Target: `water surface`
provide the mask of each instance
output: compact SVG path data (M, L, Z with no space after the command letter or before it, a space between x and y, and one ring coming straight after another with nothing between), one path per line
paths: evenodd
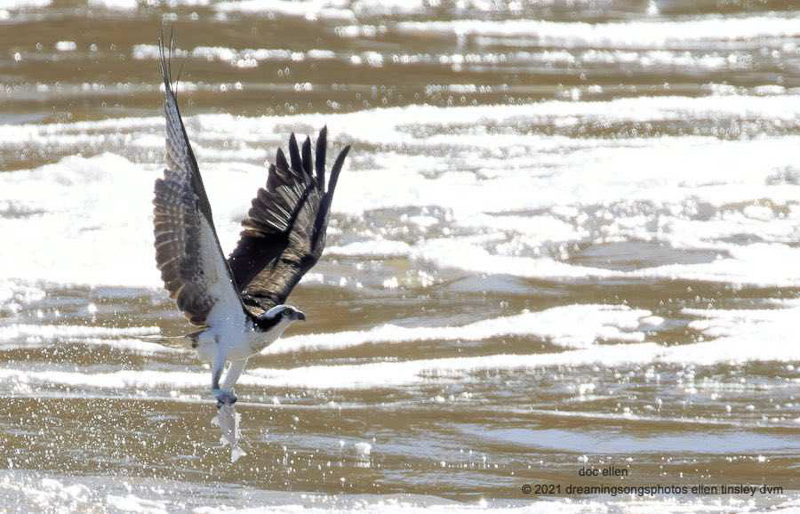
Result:
M439 510L723 512L797 508L800 503L800 352L795 328L800 310L800 159L800 12L786 2L580 1L319 1L258 3L246 1L18 0L0 4L0 391L6 400L0 419L0 500L10 511L210 511L221 507L393 511ZM232 250L253 193L266 181L266 164L292 131L313 135L327 123L332 150L354 145L337 191L325 255L290 298L309 318L252 361L237 387L244 456L231 465L229 449L220 445L208 373L191 354L162 348L149 339L191 330L161 287L152 249L152 186L163 167L163 135L156 41L161 25L175 27L180 101L226 252ZM766 484L784 491L750 495L523 495L522 485L689 486L700 484ZM579 469L613 467L629 470L626 477L582 477Z

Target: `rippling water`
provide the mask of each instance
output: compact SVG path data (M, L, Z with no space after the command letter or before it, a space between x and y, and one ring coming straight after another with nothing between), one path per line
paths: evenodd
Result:
M6 400L0 418L0 501L9 511L210 511L221 507L393 511L484 509L496 511L749 511L800 508L800 351L795 332L800 308L800 10L779 1L401 0L214 1L206 0L12 0L0 2L0 387ZM207 389L209 374L192 355L153 344L152 335L180 335L189 328L161 287L152 252L152 184L163 168L163 124L155 42L161 25L177 30L176 68L183 66L179 96L212 204L223 248L232 249L253 193L266 179L265 163L292 132L313 133L326 123L334 149L354 145L337 191L325 257L290 297L310 318L251 362L237 387L244 456L233 465L211 422L216 410ZM779 487L754 494L565 494L566 486L695 486L700 483ZM627 477L582 477L579 469L612 467L627 470ZM560 484L559 495L524 495L524 484Z

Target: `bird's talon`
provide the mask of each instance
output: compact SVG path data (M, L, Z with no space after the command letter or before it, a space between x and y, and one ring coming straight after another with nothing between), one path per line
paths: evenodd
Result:
M232 392L220 389L214 389L213 392L217 400L217 408L219 408L226 404L228 405L232 405L236 403L238 399Z

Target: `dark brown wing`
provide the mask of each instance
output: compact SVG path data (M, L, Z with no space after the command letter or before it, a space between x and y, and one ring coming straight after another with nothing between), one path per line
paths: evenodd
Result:
M316 164L312 160L311 140L307 138L300 151L293 133L289 142L290 164L281 149L277 151L275 164L270 166L266 187L259 189L247 217L242 223L244 229L237 247L230 256L228 261L245 304L256 314L283 303L302 276L316 264L324 249L331 202L342 166L350 147L346 147L338 156L330 173L330 182L325 190L325 169L327 129L323 127L316 142Z
M166 149L166 167L163 178L157 179L155 185L154 212L156 261L166 288L179 307L193 324L200 325L240 321L243 325L246 314L238 292L233 285L230 272L215 231L211 210L195 158L188 139L171 85L171 70L164 53L163 42L159 40L161 55L161 72L165 87Z

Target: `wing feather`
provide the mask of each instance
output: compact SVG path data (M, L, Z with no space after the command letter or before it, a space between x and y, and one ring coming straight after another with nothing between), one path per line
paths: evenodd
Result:
M324 194L325 190L325 166L327 146L327 127L325 126L320 132L317 140L316 151L316 157L315 162L316 166L317 182Z
M312 165L311 146L311 142L310 137L307 137L303 144L302 151L302 160L303 170L310 176L312 176Z
M283 303L304 274L315 265L323 251L333 189L349 149L348 146L340 153L332 170L329 192L325 192L325 161L328 129L323 128L317 140L315 154L317 163L313 163L310 137L305 140L301 152L294 134L289 137L289 163L281 149L277 150L275 164L270 166L266 187L258 190L247 217L242 221L243 229L239 243L229 258L229 263L238 288L247 307L257 313Z
M287 170L298 172L302 170L302 161L299 150L299 149L294 132L290 135L289 146L290 155L291 163L291 167Z
M154 203L154 226L156 261L166 289L192 324L207 325L238 320L244 322L245 313L240 296L233 284L231 273L223 254L214 228L211 210L195 158L181 118L176 98L171 86L171 73L169 63L164 54L163 42L159 40L161 55L161 70L165 88L166 148L164 178L156 179Z

